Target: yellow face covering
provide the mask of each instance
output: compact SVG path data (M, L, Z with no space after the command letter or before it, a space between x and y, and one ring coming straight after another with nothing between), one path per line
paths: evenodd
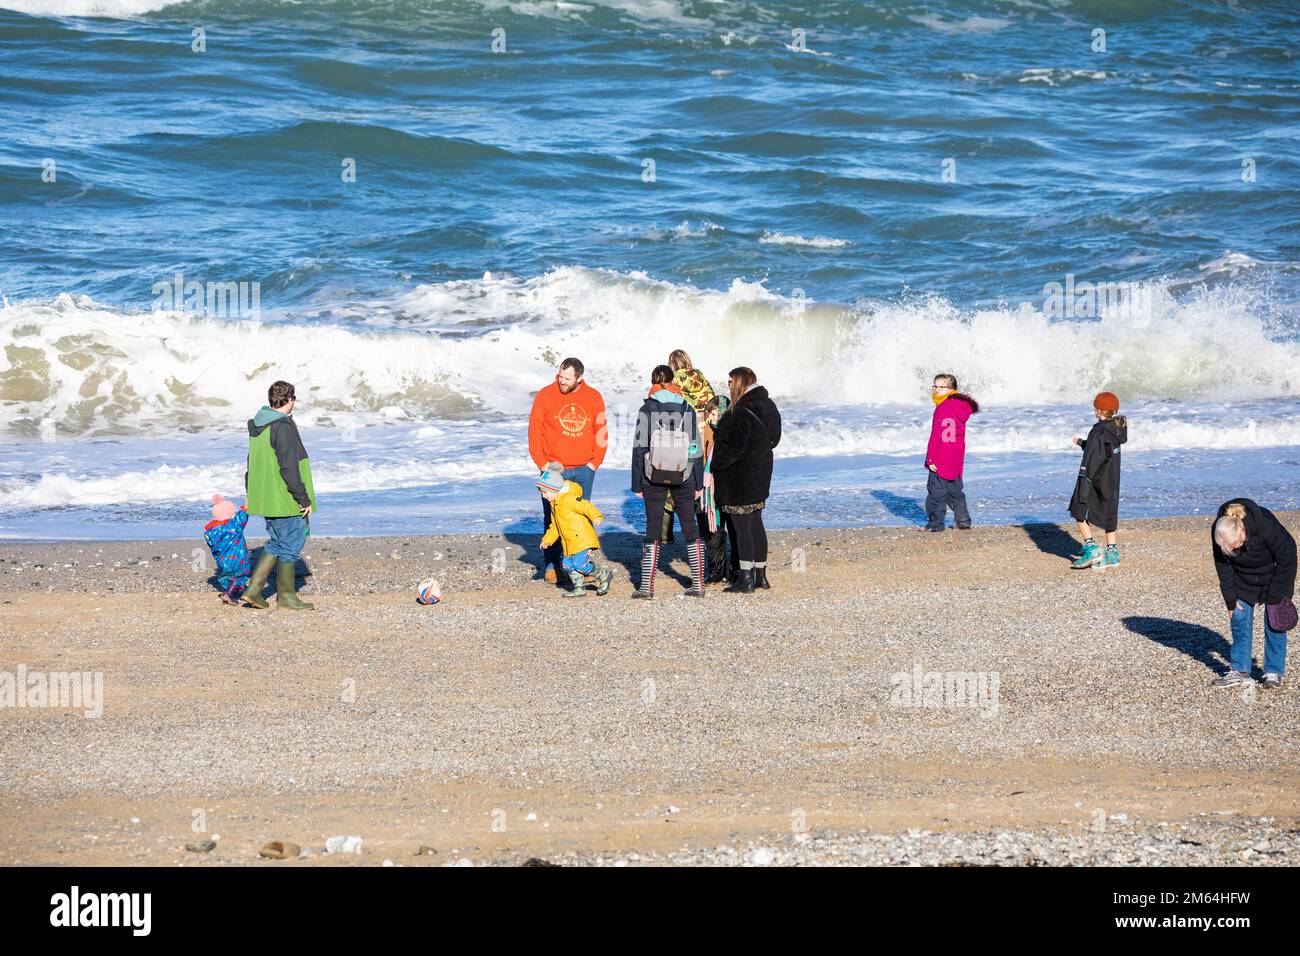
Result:
M932 400L936 406L940 404L953 394L952 392L935 393L931 393Z

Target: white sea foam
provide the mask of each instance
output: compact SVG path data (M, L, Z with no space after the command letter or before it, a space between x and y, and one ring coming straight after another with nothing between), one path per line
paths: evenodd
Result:
M933 14L910 16L912 21L943 33L956 34L966 33L979 34L999 31L1011 25L1011 20L973 15L962 20L948 20Z
M642 21L694 27L710 26L710 22L687 15L677 0L593 0L589 3L571 2L567 0L480 0L480 4L487 13L506 9L523 16L561 18L589 13L601 6ZM156 11L185 2L185 0L0 0L0 8L38 16L128 18ZM279 0L286 5L299 5L298 0Z
M763 234L759 241L763 244L794 245L818 248L840 248L850 246L849 241L845 240L821 237L807 238L801 236L769 232Z
M676 238L702 238L714 232L724 232L725 228L710 221L704 220L694 226L688 221L684 221L672 229L672 235Z
M76 440L53 445L27 444L16 447L16 474L0 479L0 514L75 507L193 502L199 516L213 493L236 499L243 498L244 440L237 427L219 441L185 438L87 444ZM329 496L454 484L474 496L485 483L505 480L510 487L525 486L536 471L527 453L526 422L385 425L358 429L354 437L303 422L302 429L311 454L317 492ZM1211 452L1300 447L1300 420L1292 403L1236 406L1147 403L1124 408L1131 417L1126 454L1145 462L1167 459L1186 469L1190 460ZM775 457L804 462L834 457L880 456L919 461L930 433L930 408L920 400L909 406L784 408L783 436ZM968 454L998 460L1009 454L1060 456L1060 472L1067 477L1078 453L1070 438L1085 433L1092 420L1087 404L1076 406L987 408L971 420L967 436ZM610 442L601 481L605 488L625 487L637 396L611 397Z
M575 354L588 365L590 380L609 395L635 394L672 347L686 347L698 365L721 386L728 368L752 366L775 394L792 403L911 403L923 395L936 370L950 370L982 400L999 404L1086 402L1102 387L1133 398L1227 401L1300 395L1300 347L1293 330L1274 328L1266 306L1245 286L1229 284L1176 297L1156 287L1150 317L1105 316L1094 321L1051 321L1037 303L962 311L938 296L847 307L776 295L759 282L735 280L724 290L701 289L633 274L565 266L534 278L495 276L430 285L359 308L334 323L228 321L176 313L122 312L67 295L50 304L5 303L0 318L0 427L35 437L43 428L62 434L153 432L211 428L243 419L264 400L266 387L278 377L296 382L307 422L358 415L361 420L486 421L523 415L562 357Z
M99 506L113 504L142 504L175 501L208 501L215 492L234 499L244 498L244 463L238 459L233 463L183 466L161 466L147 470L132 470L97 476L68 471L50 471L34 479L0 479L0 509L43 509L72 506ZM489 466L470 458L439 458L368 461L350 461L345 458L316 466L313 477L318 494L333 494L425 486L446 481L482 480L489 477L528 476L536 474L525 450L517 447L509 458Z
M66 17L98 17L122 19L157 11L183 1L179 0L0 0L0 8L37 16Z
M598 7L616 11L639 20L673 25L698 27L710 25L708 21L689 16L676 0L593 0L589 3L574 3L561 0L480 0L480 4L489 12L506 9L520 15L543 17L552 17L591 12Z
M1108 76L1107 71L1077 69L1040 68L1030 68L1023 71L1019 83L1040 82L1053 87L1078 79L1105 80Z

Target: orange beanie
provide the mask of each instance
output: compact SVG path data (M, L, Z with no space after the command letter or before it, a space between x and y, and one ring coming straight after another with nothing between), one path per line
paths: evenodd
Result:
M1100 411L1114 413L1118 413L1120 405L1119 399L1113 392L1102 392L1097 394L1094 400L1094 408Z

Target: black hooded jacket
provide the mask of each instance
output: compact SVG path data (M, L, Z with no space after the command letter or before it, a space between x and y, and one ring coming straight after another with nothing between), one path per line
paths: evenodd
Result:
M1083 455L1074 492L1069 504L1069 511L1076 520L1098 525L1105 531L1117 531L1121 464L1120 448L1127 440L1127 421L1118 417L1108 420L1098 420L1082 444Z
M648 396L638 414L633 446L631 473L631 490L638 494L643 493L643 486L651 483L645 476L645 457L649 450L650 440L655 428L664 423L681 431L693 450L690 470L685 477L685 483L692 483L695 489L701 488L703 477L703 466L702 443L696 414L692 406L679 395L663 389Z
M1224 516L1230 504L1239 503L1245 508L1246 543L1233 555L1225 554L1214 540L1211 527L1212 550L1222 595L1229 610L1233 610L1238 600L1252 606L1260 603L1271 604L1293 596L1297 567L1297 550L1295 540L1272 512L1248 499L1238 498L1224 503L1219 509L1216 518Z
M757 504L769 498L773 461L773 450L779 443L781 435L781 415L764 387L756 386L740 397L720 420L716 428L711 470L714 477L717 504L736 506Z

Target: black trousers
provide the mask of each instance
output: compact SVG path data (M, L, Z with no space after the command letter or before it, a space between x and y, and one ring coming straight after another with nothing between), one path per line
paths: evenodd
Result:
M768 556L768 540L763 521L762 509L745 514L728 514L734 534L734 550L740 562L766 563Z
M969 513L963 489L963 483L961 477L950 481L941 478L936 472L928 471L926 507L929 528L933 530L942 530L945 525L946 510L951 507L956 523L960 527L967 527L971 525L971 517Z
M730 547L729 555L730 571L732 578L739 570L739 557L735 531L731 514L723 513L724 528L719 530L721 534L724 530Z
M693 478L679 486L668 486L643 483L642 491L646 512L646 530L645 539L647 543L662 540L665 503L670 496L683 533L685 542L690 544L701 537L696 521L695 500L695 487Z

